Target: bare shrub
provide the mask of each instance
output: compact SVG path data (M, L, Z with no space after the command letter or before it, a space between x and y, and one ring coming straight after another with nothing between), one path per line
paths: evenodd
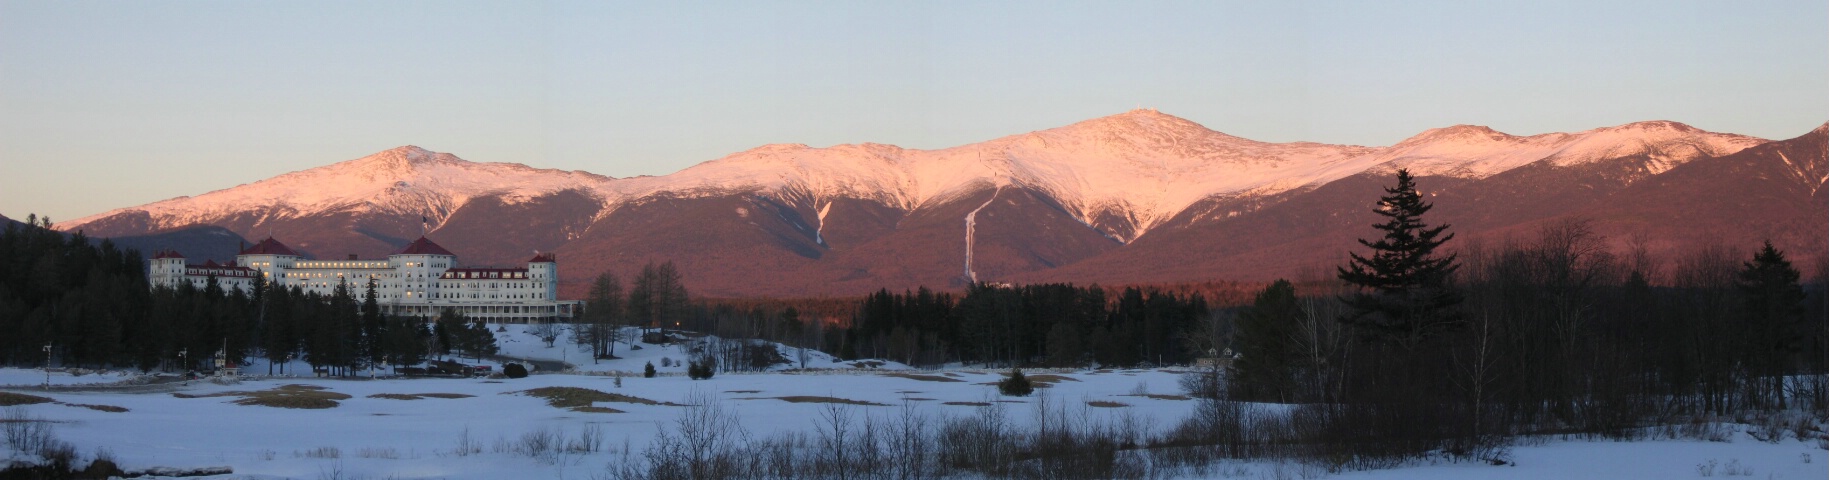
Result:
M465 427L457 438L457 443L452 453L460 457L466 457L473 454L478 454L482 452L482 446L480 441L472 437L469 428Z
M379 459L385 459L392 460L400 458L399 452L395 449L391 447L362 447L357 450L356 455L358 458Z
M853 462L857 454L853 449L854 423L852 407L841 403L826 403L815 421L817 427L819 451L814 460L814 475L845 478L854 469Z
M930 419L918 410L912 401L904 400L895 418L895 422L889 427L884 443L889 461L886 471L893 478L903 479L914 478L925 478L933 474L932 462L935 450L935 441L932 430L928 427Z
M44 419L30 416L24 407L8 407L0 416L0 432L4 432L4 439L8 448L14 451L24 453L34 453L42 449L47 445L56 441L51 423Z
M1181 388L1189 396L1199 398L1219 398L1226 393L1223 372L1217 361L1205 368L1198 369L1181 374L1178 381ZM1146 390L1139 394L1147 394Z
M663 427L642 455L641 462L624 461L621 467L610 472L617 478L660 480L741 478L750 465L747 451L748 437L738 421L734 411L725 408L714 395L695 391L688 394L686 409L670 429Z
M294 458L334 459L339 459L343 455L339 447L329 446L319 447L301 452L297 451L294 452Z
M1014 446L1010 440L1011 427L1005 407L999 403L991 402L990 406L976 407L976 414L970 417L948 419L942 423L939 435L949 441L941 443L939 451L941 466L950 470L979 472L986 475L999 476L1006 474L1014 456Z
M516 443L510 449L513 453L535 459L543 463L555 463L562 443L562 433L552 428L540 428L535 430L524 432Z
M1067 403L1056 401L1048 394L1044 393L1036 397L1035 430L1022 433L1018 441L1023 448L1012 468L1014 477L1023 478L1142 478L1147 470L1147 463L1143 456L1127 450L1126 433L1107 422L1099 422L1088 406L1079 405L1076 411L1069 411Z
M572 453L594 453L602 450L604 443L604 433L599 424L589 423L584 425L574 438L565 443L565 451Z

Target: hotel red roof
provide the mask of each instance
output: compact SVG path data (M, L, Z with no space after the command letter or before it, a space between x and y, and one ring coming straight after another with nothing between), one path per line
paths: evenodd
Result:
M155 260L171 258L182 259L186 258L174 250L161 250L151 258Z
M526 263L556 263L556 255L552 253L548 252L546 253L538 253Z
M268 237L255 245L241 251L238 255L274 255L299 256L296 252L272 238Z
M456 256L451 252L422 236L394 255L433 255Z

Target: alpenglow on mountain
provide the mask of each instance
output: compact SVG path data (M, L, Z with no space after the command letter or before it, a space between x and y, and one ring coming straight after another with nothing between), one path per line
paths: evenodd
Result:
M1778 142L1700 130L1675 122L1651 121L1570 133L1515 136L1467 125L1428 130L1389 147L1259 142L1217 132L1187 120L1147 109L935 151L866 143L818 148L793 144L764 145L662 176L618 179L586 172L537 169L517 164L473 162L411 146L204 194L111 211L60 225L96 236L146 235L212 224L251 239L273 236L320 258L381 255L417 237L428 218L430 236L459 253L464 264L512 263L533 251L557 252L568 294L581 294L585 280L606 269L625 276L650 261L675 260L696 292L715 296L852 294L884 288L955 287L966 281L1182 282L1221 279L1255 280L1319 269L1342 255L1369 220L1369 207L1394 169L1409 168L1432 195L1465 196L1465 203L1441 208L1463 234L1511 229L1611 205L1610 199L1682 170ZM1819 203L1820 174L1800 202ZM1628 212L1624 223L1657 223Z

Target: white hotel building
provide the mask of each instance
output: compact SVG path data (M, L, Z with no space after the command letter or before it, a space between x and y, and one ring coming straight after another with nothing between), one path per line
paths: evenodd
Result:
M385 260L360 260L352 256L345 260L307 260L271 237L241 251L235 260L225 265L209 261L201 265L187 265L185 258L170 250L154 255L148 277L153 286L175 287L184 281L201 288L212 275L223 288L251 289L257 276L279 286L296 288L329 296L339 283L347 282L357 301L365 301L369 279L376 281L376 299L385 314L433 318L449 308L476 320L516 323L570 320L580 302L557 300L556 258L551 254L539 254L529 260L524 268L473 268L457 266L456 255L422 236Z

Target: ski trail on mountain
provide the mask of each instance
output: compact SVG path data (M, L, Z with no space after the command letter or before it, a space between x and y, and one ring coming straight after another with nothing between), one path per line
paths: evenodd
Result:
M825 220L832 204L829 201L819 208L817 215L818 224L816 228L815 237L816 243L820 245L826 245L826 243L823 239L823 228L825 224Z
M975 284L978 280L973 269L973 259L975 224L975 215L980 211L989 206L1000 192L1002 187L998 187L990 198L980 206L968 213L965 217L965 245L964 277L970 282Z

